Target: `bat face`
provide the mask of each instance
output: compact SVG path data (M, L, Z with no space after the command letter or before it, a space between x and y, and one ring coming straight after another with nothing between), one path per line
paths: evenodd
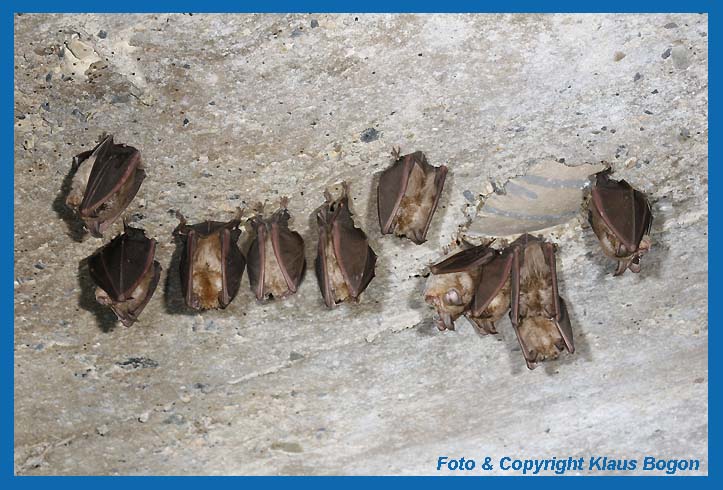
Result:
M648 235L652 222L651 208L646 196L641 192L633 188L625 180L617 181L609 177L610 170L606 170L597 174L592 190L589 208L589 221L606 255L618 261L618 265L614 275L621 275L628 269L635 273L640 272L640 259L651 248L651 241Z
M417 244L425 243L427 233L442 192L447 172L447 166L435 167L429 164L424 154L420 151L400 157L398 148L393 153L396 161L381 174L378 189L378 205L380 226L382 234L393 233L398 236L408 238Z
M454 321L464 314L469 317L468 311L475 295L484 266L496 258L496 251L483 245L461 251L429 267L432 273L428 279L424 294L426 302L436 310L435 322L440 330L455 330Z
M364 291L374 276L376 255L369 245L367 236L363 231L355 226L348 205L348 185L344 181L342 196L335 200L326 192L326 201L317 214L317 221L319 228L319 238L315 270L325 304L330 308L337 304L348 300L358 302L359 295Z
M251 287L259 301L274 298L284 298L296 292L302 280L306 267L306 262L304 254L304 241L300 234L289 229L290 216L286 207L288 202L288 198L282 198L280 207L268 220L259 215L249 220L256 233L256 237L253 241L247 255L248 276Z
M565 303L558 294L554 245L529 235L523 235L511 245L512 257L511 291L512 299L510 317L529 369L534 369L539 362L557 358L562 350L574 351L572 331Z
M101 304L109 306L124 325L128 327L134 323L154 293L160 277L161 265L154 260L156 241L147 238L143 230L126 226L124 233L116 237L89 259L89 268L91 277L96 284L96 300Z
M108 136L90 152L85 152L77 156L73 163L76 169L70 193L66 201L69 206L77 210L90 233L96 237L101 237L105 231L126 208L136 195L145 176L141 163L140 152L135 148L121 144L114 144L112 136Z
M237 244L241 232L238 227L240 223L240 215L235 219L228 222L207 221L194 225L187 225L185 219L179 215L181 222L173 233L185 237L185 243L180 265L182 289L187 307L198 310L225 308L231 302L238 292L245 265L245 259Z

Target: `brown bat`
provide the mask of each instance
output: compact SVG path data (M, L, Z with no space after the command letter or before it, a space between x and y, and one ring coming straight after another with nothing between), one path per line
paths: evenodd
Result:
M651 244L649 234L653 218L650 205L645 195L628 184L625 180L617 181L609 177L610 168L596 174L596 178L592 188L588 219L599 240L604 253L608 256L619 261L614 276L622 275L628 268L635 273L640 272L640 258L649 251Z
M378 208L380 225L382 234L394 233L395 235L408 238L418 245L424 242L434 213L437 208L448 170L446 166L435 167L429 164L423 152L419 151L400 157L400 151L397 147L392 153L396 161L381 174L378 187Z
M124 223L124 233L119 235L88 259L90 276L97 286L95 299L101 304L109 306L123 324L128 328L135 322L152 296L159 281L161 269L160 263L154 260L156 241L146 237L144 230L131 227Z
M437 311L436 322L440 330L455 330L454 321L464 314L469 317L469 309L478 289L480 277L486 265L495 261L498 255L497 251L485 245L479 245L459 252L431 266L430 270L432 274L429 278L425 290L425 301ZM485 307L480 307L477 312L482 312ZM480 324L473 320L474 324L479 327Z
M107 228L120 216L136 195L146 174L143 170L140 153L136 148L122 144L114 144L112 135L108 135L91 151L82 153L75 157L73 164L75 171L70 192L66 200L67 205L77 211L90 233L96 237L101 237Z
M572 330L565 303L559 295L557 286L556 263L554 245L532 236L525 234L511 244L512 257L511 288L511 306L510 317L528 367L533 370L539 362L557 358L563 349L574 354Z
M348 300L358 302L359 295L365 290L375 274L376 255L369 245L367 235L354 224L348 204L349 185L343 181L341 198L334 200L328 191L324 193L326 200L316 215L319 228L318 252L315 264L315 269L320 289L326 305L330 308L339 303Z
M224 308L231 302L238 292L245 265L245 259L237 244L241 232L239 228L240 220L242 214L240 209L235 219L228 222L207 221L194 225L187 225L184 216L177 212L180 222L173 235L185 237L185 244L180 263L181 284L186 305L197 310L217 308Z
M290 214L287 209L288 198L284 197L281 201L280 208L268 219L264 219L260 214L248 220L257 234L247 253L247 266L250 285L258 300L263 300L271 298L283 298L296 292L302 280L306 267L306 262L304 254L304 241L300 234L289 229Z

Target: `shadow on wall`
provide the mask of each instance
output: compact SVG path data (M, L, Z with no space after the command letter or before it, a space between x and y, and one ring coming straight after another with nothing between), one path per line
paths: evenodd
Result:
M95 315L98 327L104 332L111 332L118 324L116 316L111 309L98 303L95 296L96 284L91 280L88 264L89 256L80 261L77 276L79 287L81 292L79 302L79 306Z

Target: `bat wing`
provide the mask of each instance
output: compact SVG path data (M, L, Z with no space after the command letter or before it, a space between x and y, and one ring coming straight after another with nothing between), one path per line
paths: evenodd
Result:
M513 261L513 254L508 253L504 255L499 255L486 264L482 266L480 279L473 300L471 313L473 317L477 317L481 315L484 310L497 295L504 286L511 273Z
M431 272L435 275L466 271L472 268L480 266L491 261L496 255L495 250L483 245L480 245L457 253L446 259L430 267Z
M379 180L378 191L378 209L380 225L382 234L388 234L392 232L393 224L403 197L406 191L410 175L414 162L409 155L399 160L398 160L382 173Z
M80 206L81 214L85 216L91 214L121 188L133 175L140 164L140 152L135 148L125 145L117 145L113 143L113 136L108 136L96 148L91 156L94 161L84 196ZM130 199L126 198L129 203L141 185L139 181L137 186L133 185L131 190L135 189Z
M304 252L304 243L303 239L299 233L290 230L284 223L272 222L271 227L271 232L272 244L277 261L290 291L295 294L302 279L306 266L306 262Z
M573 333L568 314L566 304L559 294L556 270L556 261L554 247L552 243L544 243L543 248L545 255L545 260L550 270L552 285L552 291L553 301L552 308L554 309L553 313L556 325L568 351L574 353Z
M432 207L429 213L422 235L422 241L426 240L426 236L430 226L433 217L439 203L448 171L447 166L441 166L435 168L435 195Z
M219 303L221 308L225 308L233 299L236 295L239 289L245 265L245 259L237 244L237 240L239 236L239 230L225 228L220 231L222 248L222 282L223 286L219 298Z
M262 300L264 296L264 268L265 258L266 228L265 224L254 222L254 226L256 229L256 237L253 241L247 253L247 268L249 281L251 288L254 292L258 300Z
M339 201L337 210L332 221L332 236L335 255L352 297L357 298L364 290L374 276L374 271L376 256L369 245L366 234L354 225L347 203L346 198Z
M192 301L193 287L192 281L193 275L193 256L197 242L197 232L190 227L183 230L186 235L184 247L180 262L180 271L182 292L186 303L189 307L193 307L193 299Z
M160 278L160 274L162 269L158 261L154 261L152 266L153 268L152 277L143 297L140 301L136 303L130 308L124 308L123 305L115 305L111 307L116 314L118 318L126 327L130 327L138 318L138 317L152 297L157 287Z
M636 244L639 244L644 234L649 234L653 219L651 206L646 196L642 192L635 190L635 207L636 221L642 224L638 233Z
M115 301L125 301L137 286L154 262L155 249L156 241L147 238L142 230L128 227L124 233L115 238L107 245L89 259L89 266L90 274L95 283L100 287Z
M638 246L646 228L646 213L649 214L649 209L647 205L647 200L643 197L644 203L640 203L640 199L636 197L636 191L625 180L617 181L610 179L607 172L602 172L597 175L596 183L592 190L592 196L594 204L603 220L621 242L631 251L637 250Z
M326 225L319 223L319 237L317 253L317 257L315 263L315 270L319 286L326 305L329 309L334 306L334 300L327 269L328 267L326 260L326 249L328 241L328 230Z

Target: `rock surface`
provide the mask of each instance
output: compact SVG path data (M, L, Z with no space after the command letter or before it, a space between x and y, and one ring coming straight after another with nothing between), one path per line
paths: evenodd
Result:
M707 164L707 15L30 15L15 18L15 468L17 474L435 474L437 457L557 457L580 456L701 458L700 474L708 472ZM653 249L643 260L643 272L617 278L582 216L572 220L551 238L560 245L558 270L573 322L577 353L528 372L507 318L499 326L501 336L481 338L462 320L456 332L437 332L421 296L426 268L452 242L469 206L540 161L552 159L571 165L611 161L616 175L648 193L654 206ZM289 195L293 226L306 238L308 261L314 256L317 234L312 212L323 202L323 189L344 179L351 181L352 209L379 256L376 276L359 304L325 310L311 268L297 295L283 302L256 304L245 277L241 293L226 310L193 314L182 306L177 269L179 255L171 237L177 209L193 220L230 218L236 207ZM165 268L158 291L132 329L117 325L112 314L95 303L85 260L104 241L86 237L63 205L72 156L93 146L104 131L141 150L149 175L126 215L159 241L157 258ZM426 243L420 246L378 233L373 177L389 164L393 144L408 152L423 149L431 163L450 166L446 188Z

